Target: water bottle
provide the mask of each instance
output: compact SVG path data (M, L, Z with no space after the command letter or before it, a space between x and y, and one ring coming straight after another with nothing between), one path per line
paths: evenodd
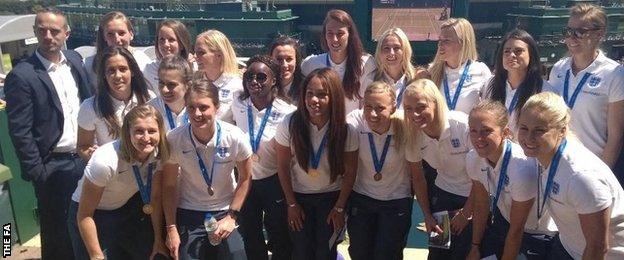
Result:
M211 213L207 213L205 216L204 222L205 228L207 232L209 241L211 245L216 246L220 244L221 243L221 239L213 234L218 229L218 225L219 226L217 221Z

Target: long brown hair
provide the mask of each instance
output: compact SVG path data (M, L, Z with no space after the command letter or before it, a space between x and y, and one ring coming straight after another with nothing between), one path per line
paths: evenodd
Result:
M105 48L109 47L106 41L105 32L107 25L110 21L117 20L117 19L121 20L126 24L127 28L130 33L134 34L134 30L131 22L126 15L121 12L117 11L113 11L104 15L100 20L98 27L97 35L96 40L96 55L93 57L95 58L91 69L95 72L99 71L97 67L100 63L99 60L102 59L101 53Z
M100 64L98 64L97 79L97 90L94 105L94 109L97 115L104 118L110 135L116 139L119 135L121 126L115 115L115 110L110 92L110 88L107 80L106 79L106 63L109 58L118 55L124 57L128 64L131 74L131 89L132 95L136 96L138 104L141 105L147 102L150 98L146 81L139 67L130 52L125 48L117 46L107 47L102 51Z
M327 135L327 147L326 151L329 163L331 180L332 182L336 181L337 177L344 173L344 148L347 137L347 126L345 116L345 95L340 83L340 78L338 74L330 68L321 68L313 71L305 78L302 84L301 94L298 100L297 110L294 112L289 125L289 130L292 140L296 157L299 164L305 171L309 166L308 161L314 149L311 142L309 127L310 118L305 101L307 88L311 79L316 78L320 80L324 88L328 92L330 105Z
M362 56L364 52L362 42L355 24L353 20L349 14L343 10L333 9L328 12L323 23L321 46L325 52L326 51L329 56L329 48L325 37L326 33L326 25L331 20L337 21L348 28L349 36L346 51L347 49L347 55L345 73L342 83L346 97L352 100L361 97L359 93L360 83L360 79L362 72Z

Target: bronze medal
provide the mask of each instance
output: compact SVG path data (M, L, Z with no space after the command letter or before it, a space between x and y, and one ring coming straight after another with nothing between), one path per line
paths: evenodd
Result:
M319 175L319 171L318 170L313 168L309 168L308 171L308 175L311 177L317 177Z
M375 173L373 177L375 181L380 181L382 178L382 174L380 173Z
M259 157L258 154L254 153L251 157L254 162L258 162L259 161Z
M214 195L214 191L211 186L208 186L207 191L210 196L213 196Z
M146 213L144 214L149 215L153 213L153 207L149 204L145 204L142 208L143 213Z

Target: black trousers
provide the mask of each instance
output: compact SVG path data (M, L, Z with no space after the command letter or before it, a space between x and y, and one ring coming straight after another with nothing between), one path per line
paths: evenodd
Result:
M293 243L293 259L302 260L323 260L336 259L337 255L337 248L338 240L330 246L329 242L334 232L333 226L327 224L326 220L330 212L333 208L338 198L339 191L325 193L309 194L295 193L297 203L302 207L305 214L305 218L303 222L303 229L300 231L290 231Z
M349 250L349 254L353 260L393 260L403 260L403 250L406 246L409 230L411 225L412 205L413 201L412 197L385 201L378 200L356 192L352 192L349 200L348 223L347 227L350 240Z
M268 251L272 252L271 260L286 260L291 259L292 248L287 221L287 212L285 199L277 175L275 175L262 179L252 181L251 188L241 211L241 216L239 220L241 234L245 245L245 249L248 259L253 260L269 260ZM266 229L268 237L268 246L265 242L265 236L263 231L263 227Z
M82 176L85 166L83 161L76 155L62 155L52 156L49 161L44 164L47 174L44 179L34 183L35 192L37 199L38 215L40 227L41 245L42 260L70 259L74 259L72 247L67 225L68 211L71 200L71 196L76 189L77 183Z
M469 223L460 234L451 234L451 245L450 249L445 249L429 247L428 260L443 260L452 259L454 260L465 259L471 247L472 227L472 223ZM431 212L433 213L441 211L447 211L451 214L449 218L453 218L453 212L463 207L468 197L465 197L450 193L441 189L434 185L431 194L430 201Z

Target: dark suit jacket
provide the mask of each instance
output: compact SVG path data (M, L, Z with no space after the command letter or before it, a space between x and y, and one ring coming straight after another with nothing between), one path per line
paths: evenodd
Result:
M52 81L43 65L34 52L31 57L19 63L7 76L4 87L6 96L9 131L11 138L21 165L22 179L33 181L43 181L51 174L46 171L45 164L60 138L63 130L64 118L60 100ZM62 51L71 67L72 74L79 89L79 94L81 102L93 94L81 56L73 50Z

